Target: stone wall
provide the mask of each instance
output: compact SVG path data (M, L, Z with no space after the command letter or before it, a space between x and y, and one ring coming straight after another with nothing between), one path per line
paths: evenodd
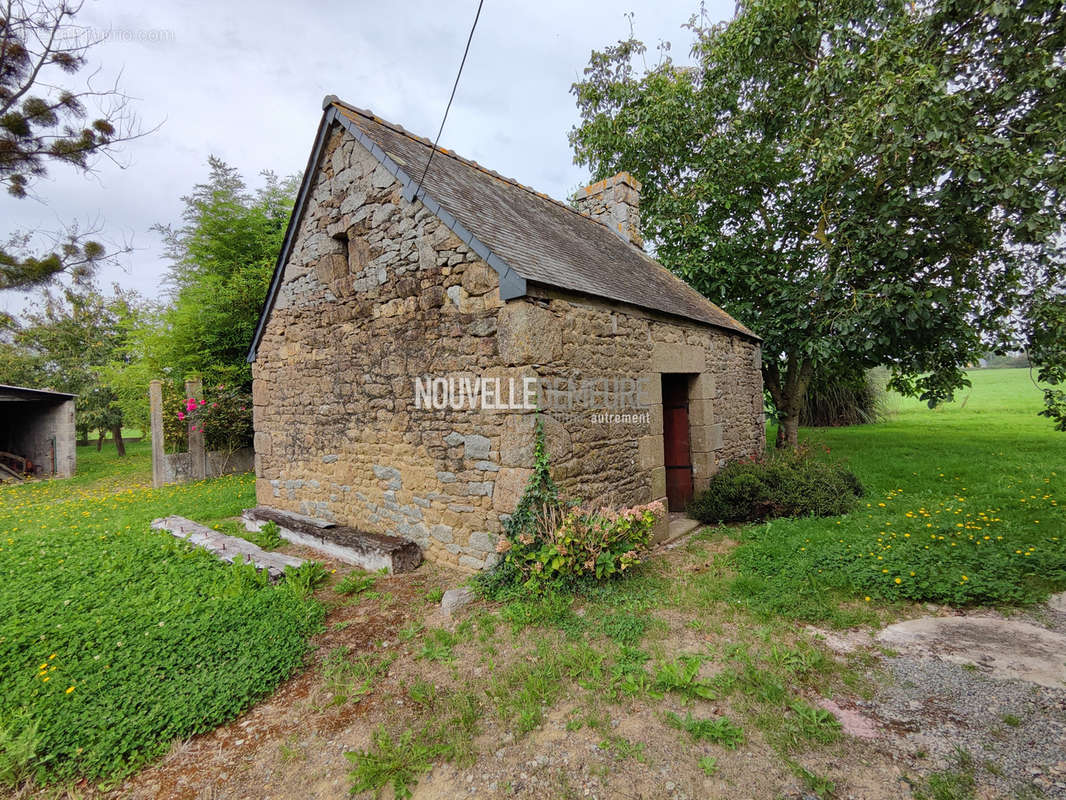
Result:
M641 382L642 422L597 424L589 416L600 407L546 408L544 417L555 476L567 492L586 499L607 498L616 503L645 502L665 496L659 380L661 371L693 372L693 448L698 481L726 460L762 451L762 389L755 343L708 327L544 289L505 304L499 299L497 274L421 205L404 201L398 183L357 142L337 131L329 140L253 367L257 503L415 540L428 558L475 570L493 562L503 520L518 499L531 467L533 411L415 407L415 380L428 376L513 379L578 380L607 377Z
M208 451L204 453L205 462L204 477L210 479L224 475L250 472L254 467L254 452L252 448L244 447L231 452L217 451ZM186 483L198 479L194 473L191 452L181 452L177 453L163 453L161 474L157 479L156 486L179 483Z

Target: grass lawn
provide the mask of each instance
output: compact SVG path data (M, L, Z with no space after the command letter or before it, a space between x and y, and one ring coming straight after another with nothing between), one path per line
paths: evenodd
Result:
M134 771L179 738L220 725L268 694L302 662L311 631L317 650L296 688L257 705L247 720L262 735L253 759L244 735L204 736L123 783L146 794L161 776L178 775L207 792L226 786L226 796L311 796L339 769L355 791L409 791L433 765L448 762L457 769L452 795L494 796L539 757L563 751L567 759L544 767L538 796L581 796L575 787L594 777L604 796L659 795L666 780L677 781L689 796L779 796L789 780L822 797L898 780L896 756L843 736L836 718L815 704L821 697L872 697L878 682L875 654L863 648L840 658L829 655L796 620L874 624L921 612L911 601L1010 603L1035 600L1066 585L1061 488L1066 439L1036 414L1041 399L1024 370L974 372L974 387L951 406L933 411L897 398L895 415L880 425L803 432L808 443L848 462L868 489L855 511L845 517L784 520L741 528L711 528L649 559L634 575L572 595L558 594L475 605L451 622L436 613L442 592L462 579L432 564L406 576L369 576L356 570L331 577L315 603L291 588L262 586L253 576L146 528L151 518L174 513L213 523L254 502L247 475L152 491L148 486L149 446L138 442L120 462L112 449L81 448L78 478L0 489L0 780L19 751L39 782L109 779ZM335 743L353 748L345 762Z
M309 634L318 628L322 607L291 589L263 586L250 567L234 569L147 526L153 518L173 513L207 521L237 513L254 502L253 479L245 475L155 490L150 487L150 444L135 443L124 460L116 459L113 448L79 447L77 478L0 488L0 776L18 760L40 782L121 775L165 751L173 739L206 730L229 719L272 690L302 662Z
M891 417L877 425L803 431L812 450L847 462L868 490L853 513L843 517L779 520L742 529L733 562L739 573L732 587L733 598L757 612L847 624L864 616L854 604L839 605L842 598L868 602L910 600L965 604L1030 602L1066 587L1066 512L1060 502L1066 477L1066 438L1040 416L1041 396L1025 369L971 371L972 388L961 393L956 402L934 410L895 395Z

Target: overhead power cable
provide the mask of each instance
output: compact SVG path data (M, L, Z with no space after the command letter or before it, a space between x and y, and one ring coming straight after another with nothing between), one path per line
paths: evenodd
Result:
M426 176L439 142L451 106L454 99L461 75L467 58L474 33L478 23L484 0L479 0L476 14L468 38L452 90L432 149L422 174L419 180L414 195L416 199Z

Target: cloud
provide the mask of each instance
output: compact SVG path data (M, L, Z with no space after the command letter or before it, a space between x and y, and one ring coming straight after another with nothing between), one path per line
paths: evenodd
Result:
M105 269L100 278L158 297L167 265L152 224L180 221L181 197L206 176L206 158L214 153L238 168L253 186L261 169L287 175L304 168L321 111L321 98L330 92L429 138L437 133L477 2L332 2L309 4L210 0L146 6L136 0L107 0L85 6L78 22L110 35L89 54L109 79L121 71L123 88L137 99L136 110L146 127L162 123L160 130L125 147L126 170L103 159L90 179L64 167L52 167L50 180L36 187L44 202L0 198L3 237L16 228L56 228L58 220L100 218L114 240L132 235L138 250L123 269ZM628 8L635 11L636 34L651 46L663 37L674 42L673 57L683 60L689 35L679 28L697 8L696 0L642 1L620 6L610 0L522 3L487 0L441 143L495 170L559 198L586 181L586 173L574 165L566 134L578 120L569 87L581 74L591 52L629 35ZM717 2L709 8L712 19L731 15L733 3ZM17 311L25 299L11 294L0 298L0 307Z

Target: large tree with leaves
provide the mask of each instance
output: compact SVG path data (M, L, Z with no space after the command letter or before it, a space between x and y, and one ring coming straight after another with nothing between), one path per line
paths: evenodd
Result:
M105 365L128 360L128 333L140 311L140 301L135 293L122 291L116 285L110 295L103 294L90 284L69 288L57 293L46 290L40 303L23 314L18 321L7 323L0 346L0 382L40 387L76 394L76 427L82 439L91 431L99 432L100 440L109 433L113 436L119 456L126 454L121 432L124 419L117 395L104 374Z
M691 19L693 67L663 61L650 69L636 67L646 48L634 38L593 54L583 80L573 86L583 122L570 134L577 158L601 178L625 168L643 181L642 228L664 263L764 336L763 377L780 419L779 445L795 445L799 410L813 374L883 365L891 368L893 386L935 404L966 383L963 367L989 350L1023 340L1037 357L1056 358L1039 320L1061 316L1066 120L1066 24L1058 0L922 0L743 0L733 21L713 27ZM1052 366L1045 379L1066 378Z
M118 144L140 135L126 95L115 85L97 86L92 79L83 86L74 86L74 76L87 65L86 53L102 40L100 35L73 22L82 5L61 0L9 1L0 3L0 182L14 198L28 197L37 181L47 175L49 164L67 164L83 172L91 171L95 157L114 154ZM43 253L32 253L33 233L14 233L6 244L0 245L0 289L22 289L40 286L65 272L84 279L106 255L104 246L90 238L95 231L80 230L72 223L65 232L52 235L54 247ZM90 119L89 106L95 108L95 118Z
M208 160L208 178L183 198L184 210L180 225L157 225L172 264L167 277L169 295L165 302L141 314L129 340L130 361L113 364L108 371L109 382L119 394L124 409L131 418L143 419L147 386L152 379L164 379L179 393L183 379L197 374L207 386L224 384L234 390L251 392L251 374L246 355L288 223L298 184L297 176L283 179L269 172L262 173L263 185L251 190L237 170L214 156Z

